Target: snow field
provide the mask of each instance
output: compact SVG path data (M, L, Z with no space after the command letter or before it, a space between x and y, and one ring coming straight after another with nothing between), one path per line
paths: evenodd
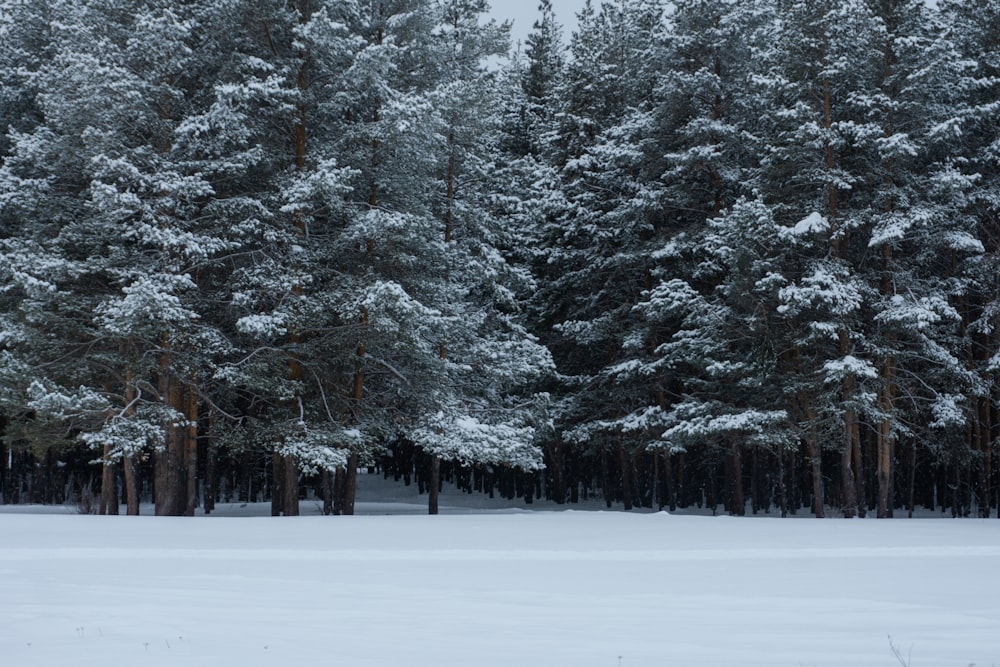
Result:
M0 514L0 651L5 665L273 666L278 665L618 667L660 666L721 665L897 665L888 637L913 667L1000 664L1000 522L975 520L779 520L564 511L423 516L153 518Z

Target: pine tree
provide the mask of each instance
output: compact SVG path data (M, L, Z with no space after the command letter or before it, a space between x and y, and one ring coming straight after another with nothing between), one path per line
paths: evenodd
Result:
M261 205L240 191L261 158L245 122L247 105L261 92L260 81L235 81L222 58L243 55L202 47L212 8L191 3L176 11L95 1L87 3L53 3L52 55L38 73L37 102L44 119L29 133L12 135L14 146L3 168L4 192L22 191L25 180L38 184L23 205L4 208L21 225L15 242L4 253L13 266L24 265L18 320L35 331L24 337L24 354L32 366L47 370L29 384L30 407L38 412L73 421L89 443L104 450L104 511L116 511L111 465L124 458L129 512L139 511L131 459L142 448L156 446L157 514L192 514L197 500L197 425L214 369L234 350L224 324L216 316L221 272L268 227L261 219Z
M968 425L973 435L967 443L972 452L989 451L988 437L982 437L983 405L989 393L989 383L969 372L983 352L967 353L978 345L963 325L974 301L983 250L975 223L966 214L980 176L969 163L962 143L955 141L982 111L975 106L984 84L956 44L945 16L918 2L881 2L875 7L888 30L879 82L884 101L878 166L871 171L880 181L872 202L874 225L868 247L881 255L870 280L880 296L876 303L880 366L879 419L876 429L879 516L892 515L894 481L898 441L906 443L911 481L917 453L914 440L933 441L949 426ZM989 512L988 483L980 467L978 502ZM920 405L923 417L907 406Z
M747 440L723 425L742 413L752 424L756 413L773 413L782 402L758 386L755 391L746 391L766 371L757 367L747 371L746 355L757 361L761 354L746 348L747 325L763 336L769 321L756 322L751 315L767 304L753 284L765 274L739 275L750 267L772 260L774 229L759 227L761 213L740 197L754 197L748 186L755 163L754 108L749 94L752 57L750 46L767 15L754 3L695 1L677 4L671 16L662 75L656 86L655 153L661 155L659 187L653 192L665 212L650 272L652 284L634 310L641 318L631 335L632 373L657 387L652 401L635 412L634 427L646 435L651 450L663 452L668 506L677 504L672 460L693 445L711 442L709 460L724 460L730 473L729 503L731 512L744 513L741 458ZM703 429L706 418L721 428L713 437L688 438L682 434ZM733 248L763 249L756 260L731 255ZM786 442L779 429L775 429L775 447ZM753 241L747 230L756 230L765 236ZM737 281L745 292L725 284ZM773 403L761 402L766 395Z
M626 509L651 500L640 498L634 474L637 445L624 435L622 419L647 398L647 383L626 380L619 365L624 361L623 346L635 322L632 309L650 280L648 257L652 240L662 226L661 211L651 193L659 176L658 161L651 151L653 130L653 93L662 36L663 6L657 2L627 2L619 5L603 4L597 12L586 4L570 44L570 59L560 86L551 139L544 155L559 172L560 194L551 200L563 208L552 211L541 231L547 284L540 297L541 325L552 332L546 335L562 374L575 376L570 394L562 406L563 438L600 457L605 474L604 491L609 504L616 494L625 500ZM611 488L607 451L614 456L621 483Z
M865 172L864 149L872 140L863 102L880 60L880 24L863 3L849 1L820 5L790 2L772 29L777 33L774 49L762 55L762 77L769 92L766 127L767 140L760 187L779 224L806 232L789 238L807 241L796 248L799 264L782 273L789 284L782 288L782 312L787 317L796 374L802 377L795 416L804 429L807 454L812 465L814 512L822 517L824 501L821 464L823 443L830 441L840 452L840 504L847 516L854 516L861 489L861 417L876 410L863 384L870 375L872 362L865 358L866 337L861 324L864 283L859 279L856 248L867 211L867 202L854 199ZM827 391L839 385L839 397Z

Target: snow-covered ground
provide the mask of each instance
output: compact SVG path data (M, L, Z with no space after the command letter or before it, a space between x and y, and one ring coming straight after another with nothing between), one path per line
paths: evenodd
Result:
M444 496L442 516L428 517L406 492L397 499L383 497L361 503L361 517L321 517L314 503L303 501L301 518L279 519L249 515L268 511L265 505L227 506L211 517L177 518L80 516L70 510L6 507L0 513L0 662L11 667L117 665L255 666L579 667L899 665L889 641L912 667L1000 665L1000 521L933 519L881 521L744 519L589 511L506 511L476 507L476 497Z

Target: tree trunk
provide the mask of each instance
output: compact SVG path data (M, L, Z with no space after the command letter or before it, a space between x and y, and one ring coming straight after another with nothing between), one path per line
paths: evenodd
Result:
M428 514L436 516L439 512L439 495L441 479L440 478L440 472L441 458L434 454L431 459L430 466L429 498L428 505Z
M321 474L321 482L323 502L323 512L324 516L330 516L333 512L333 504L334 486L333 481L334 473L329 470L324 469Z
M333 489L333 515L343 515L344 505L345 469L341 467L334 472Z
M913 518L915 503L915 484L916 462L917 453L916 448L916 443L911 440L908 450L908 495L907 500L908 514L908 518Z
M172 373L170 345L168 338L163 335L163 350L160 360L160 392L166 404L174 413L172 420L165 428L166 443L163 449L157 452L155 460L156 472L156 483L155 514L159 516L181 516L184 510L184 495L182 487L186 429L174 420L183 418L186 413L183 386Z
M878 485L877 518L890 518L893 513L893 500L892 496L895 437L893 430L893 413L896 390L896 373L897 369L895 357L890 353L882 364L881 373L881 384L878 394L878 402L882 417L878 425L876 435L876 462ZM892 246L887 244L882 247L882 276L880 284L880 291L884 298L890 298L894 292L892 278ZM885 335L885 343L891 350L897 338L891 331Z
M821 451L815 421L816 417L811 408L807 412L810 425L807 435L806 442L807 454L809 458L813 492L813 505L812 509L817 519L825 517L825 503L821 464Z
M285 478L284 470L286 459L276 451L272 453L271 495L271 515L275 517L281 516L283 509L284 494L283 489L283 485Z
M613 499L608 468L607 453L607 448L602 444L601 448L600 461L602 480L602 490L606 506L609 510L612 506Z
M730 512L738 516L745 516L745 501L742 475L742 449L740 443L734 443L731 448L730 483L731 495L730 506Z
M123 456L123 463L124 481L126 493L127 515L134 516L139 515L139 501L136 470L135 454L130 452ZM131 417L134 413L133 401L137 398L137 391L134 386L132 372L127 370L126 376L125 397L125 418Z
M680 507L688 507L690 504L690 495L689 488L690 486L687 473L687 456L685 451L678 454L677 467L677 493L678 503Z
M205 445L204 449L205 459L205 476L203 496L205 515L210 514L215 508L216 498L219 493L219 475L217 467L218 454L214 445L215 427L215 411L209 410L207 417Z
M977 503L980 518L989 518L991 514L991 503L992 499L991 484L993 473L990 434L992 429L991 416L991 406L989 398L979 398L977 421L979 425L979 436L977 440L977 447L980 457L980 463L978 467L977 492Z
M299 516L299 498L298 465L292 456L282 456L279 472L278 457L275 458L275 492L272 498L272 515ZM301 101L296 105L293 129L294 157L295 171L301 175L306 169L307 156L308 120L308 110L305 102ZM293 348L289 360L289 379L293 382L301 381L302 369L296 348L302 341L302 333L295 327L290 333L289 341ZM306 55L300 55L300 63L297 74L297 87L303 95L310 85L307 71L308 61ZM296 212L294 216L295 235L303 240L308 236L307 226L300 213ZM299 20L302 25L307 24L311 14L306 3L299 8ZM295 298L300 299L304 296L303 284L294 284L291 289ZM280 502L280 508L275 507L275 501Z
M565 458L562 440L558 438L550 445L550 450L552 481L552 489L550 494L553 500L558 504L564 504L566 501Z
M864 457L862 453L862 445L859 431L852 437L853 443L853 459L854 475L856 483L856 499L858 512L858 516L862 518L866 517L868 509L867 498L867 489L865 480Z
M102 484L100 504L98 513L101 515L118 515L118 491L117 486L116 463L110 460L111 456L111 445L105 445L103 449L102 464Z
M858 513L857 508L856 481L852 466L852 459L854 451L854 445L851 439L849 427L845 427L845 440L843 450L841 454L841 481L843 516L847 518L855 518Z
M841 486L843 513L845 518L853 518L858 515L857 479L860 473L852 464L855 448L860 446L858 442L860 433L858 424L859 420L856 410L848 407L855 399L857 392L857 379L852 375L847 375L843 381L842 396L845 406L843 418L843 450L841 456ZM842 358L846 357L850 352L850 344L847 332L843 328L838 332L839 342L839 351Z
M209 436L209 441L206 445L205 450L205 474L203 498L204 510L205 514L207 515L214 511L217 492L218 492L216 478L216 461L217 455L212 444L211 439L212 428L210 423L207 429Z
M677 507L676 495L671 454L669 450L664 450L662 454L663 462L664 477L666 492L667 507L670 512L675 512Z
M198 425L198 414L199 402L195 385L193 383L187 386L187 403L185 411L188 423L185 432L185 443L184 462L186 483L185 506L184 516L194 516L198 502L197 469Z
M782 518L786 518L788 514L788 503L786 481L786 472L784 448L779 445L778 458L778 479L780 506L780 514Z
M136 516L140 514L140 506L138 494L136 464L135 456L131 453L123 457L123 468L125 489L126 493L127 515L132 516Z
M619 434L617 448L618 460L620 468L620 474L622 486L622 496L625 510L628 511L633 508L633 504L631 494L630 469L628 458L629 458L623 443Z
M282 490L283 494L282 509L285 516L299 516L299 481L298 483L299 470L296 462L292 456L284 457L283 466L283 479Z
M367 356L365 336L369 319L369 312L367 308L362 308L360 320L360 339L357 345L355 356L355 371L353 377L351 390L352 406L355 420L359 420L361 407L364 397L365 377L365 357ZM342 494L343 501L339 513L350 515L354 515L357 486L357 474L359 463L359 454L352 450L348 455L348 459L343 481Z
M879 423L877 431L876 454L878 487L878 501L877 518L890 518L892 514L892 501L890 492L892 483L893 470L894 436L892 429L892 422L893 398L895 379L895 359L890 356L885 362L883 373L883 384L879 392L879 407L883 414L883 418Z
M355 511L355 506L357 486L357 479L359 463L359 455L355 452L350 452L348 459L345 480L343 515L354 515Z

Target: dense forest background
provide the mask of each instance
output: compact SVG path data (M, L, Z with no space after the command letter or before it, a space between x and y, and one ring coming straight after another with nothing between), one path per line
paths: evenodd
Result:
M1000 498L996 468L1000 292L1000 3L995 0L623 0L586 5L567 40L546 0L527 43L512 50L505 26L485 21L486 0L8 0L0 6L0 488L3 503L82 502L105 514L153 501L158 514L191 514L218 501L272 501L272 514L297 514L300 497L321 497L327 513L351 514L361 466L427 490L432 513L444 478L471 492L570 502L597 495L612 505L853 516L911 513L916 506L988 517Z

